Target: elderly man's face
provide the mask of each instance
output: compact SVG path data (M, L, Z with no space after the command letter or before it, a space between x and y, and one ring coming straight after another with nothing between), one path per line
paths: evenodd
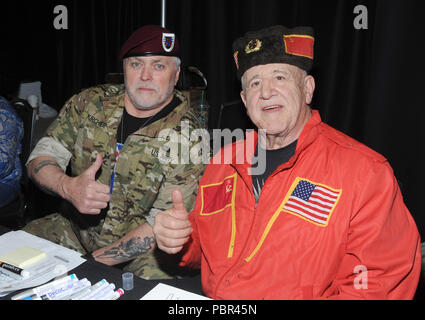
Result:
M306 113L310 114L310 110L308 105L311 101L315 87L313 77L307 75L300 69L294 66L280 63L255 66L249 69L243 74L243 90L241 93L241 97L247 109L248 115L256 126L260 129L265 129L267 135L286 136L292 136L296 139L301 131L306 121Z
M124 63L126 94L126 100L130 102L136 109L144 111L149 110L154 110L162 108L172 101L174 87L178 79L180 68L176 68L174 57L160 56L140 56L127 58Z

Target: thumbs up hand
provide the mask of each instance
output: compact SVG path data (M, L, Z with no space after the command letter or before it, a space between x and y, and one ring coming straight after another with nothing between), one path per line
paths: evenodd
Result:
M174 190L172 194L172 197L173 207L169 210L169 214L177 219L186 220L188 221L188 213L184 205L183 197L182 194L180 190Z
M108 186L96 181L96 174L102 164L102 156L98 154L94 163L80 175L76 177L66 177L62 184L63 192L65 195L65 199L69 200L82 214L99 214L102 209L107 207L109 200L110 202L109 186Z
M187 242L192 231L188 217L188 213L184 205L182 194L180 190L175 190L172 195L173 207L170 209L157 214L153 228L153 232L155 236L158 247L165 252L171 254L178 253L182 249L184 244Z
M86 170L82 175L86 175L90 180L95 181L96 174L99 169L101 168L102 162L102 156L101 154L97 154L95 162L87 169Z

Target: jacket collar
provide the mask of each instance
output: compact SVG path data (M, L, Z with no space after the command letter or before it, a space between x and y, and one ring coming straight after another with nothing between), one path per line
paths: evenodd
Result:
M258 142L258 130L248 131L244 141L237 142L233 144L232 161L231 165L236 169L248 185L252 184L251 169L252 161ZM302 154L315 140L319 133L318 127L322 122L320 115L318 110L312 110L312 115L305 125L299 137L295 153L289 161L279 166L274 173L274 174L284 169L292 167L295 163L301 153ZM243 163L238 163L237 160L242 158L239 152L244 152ZM238 148L238 143L244 145L244 148Z

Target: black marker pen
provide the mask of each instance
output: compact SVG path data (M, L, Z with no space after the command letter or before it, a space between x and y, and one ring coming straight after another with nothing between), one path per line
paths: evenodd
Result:
M30 277L29 276L29 272L24 270L25 269L20 268L4 262L0 261L0 268L2 268L13 273L21 276L24 278Z

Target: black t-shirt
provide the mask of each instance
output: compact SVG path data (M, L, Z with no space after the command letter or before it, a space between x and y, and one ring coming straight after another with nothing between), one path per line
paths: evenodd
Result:
M272 150L265 150L266 158L266 165L264 173L259 175L252 175L253 189L254 195L257 202L260 196L261 190L267 178L276 170L278 166L287 162L295 153L297 142L298 141L294 141L293 143L280 149ZM258 149L260 147L258 144L254 157L258 157Z
M117 130L117 142L122 144L126 141L127 137L136 131L157 121L165 117L170 113L181 103L180 99L174 96L173 100L165 107L151 118L152 117L142 118L138 118L131 115L130 116L124 107L123 115L121 121Z

